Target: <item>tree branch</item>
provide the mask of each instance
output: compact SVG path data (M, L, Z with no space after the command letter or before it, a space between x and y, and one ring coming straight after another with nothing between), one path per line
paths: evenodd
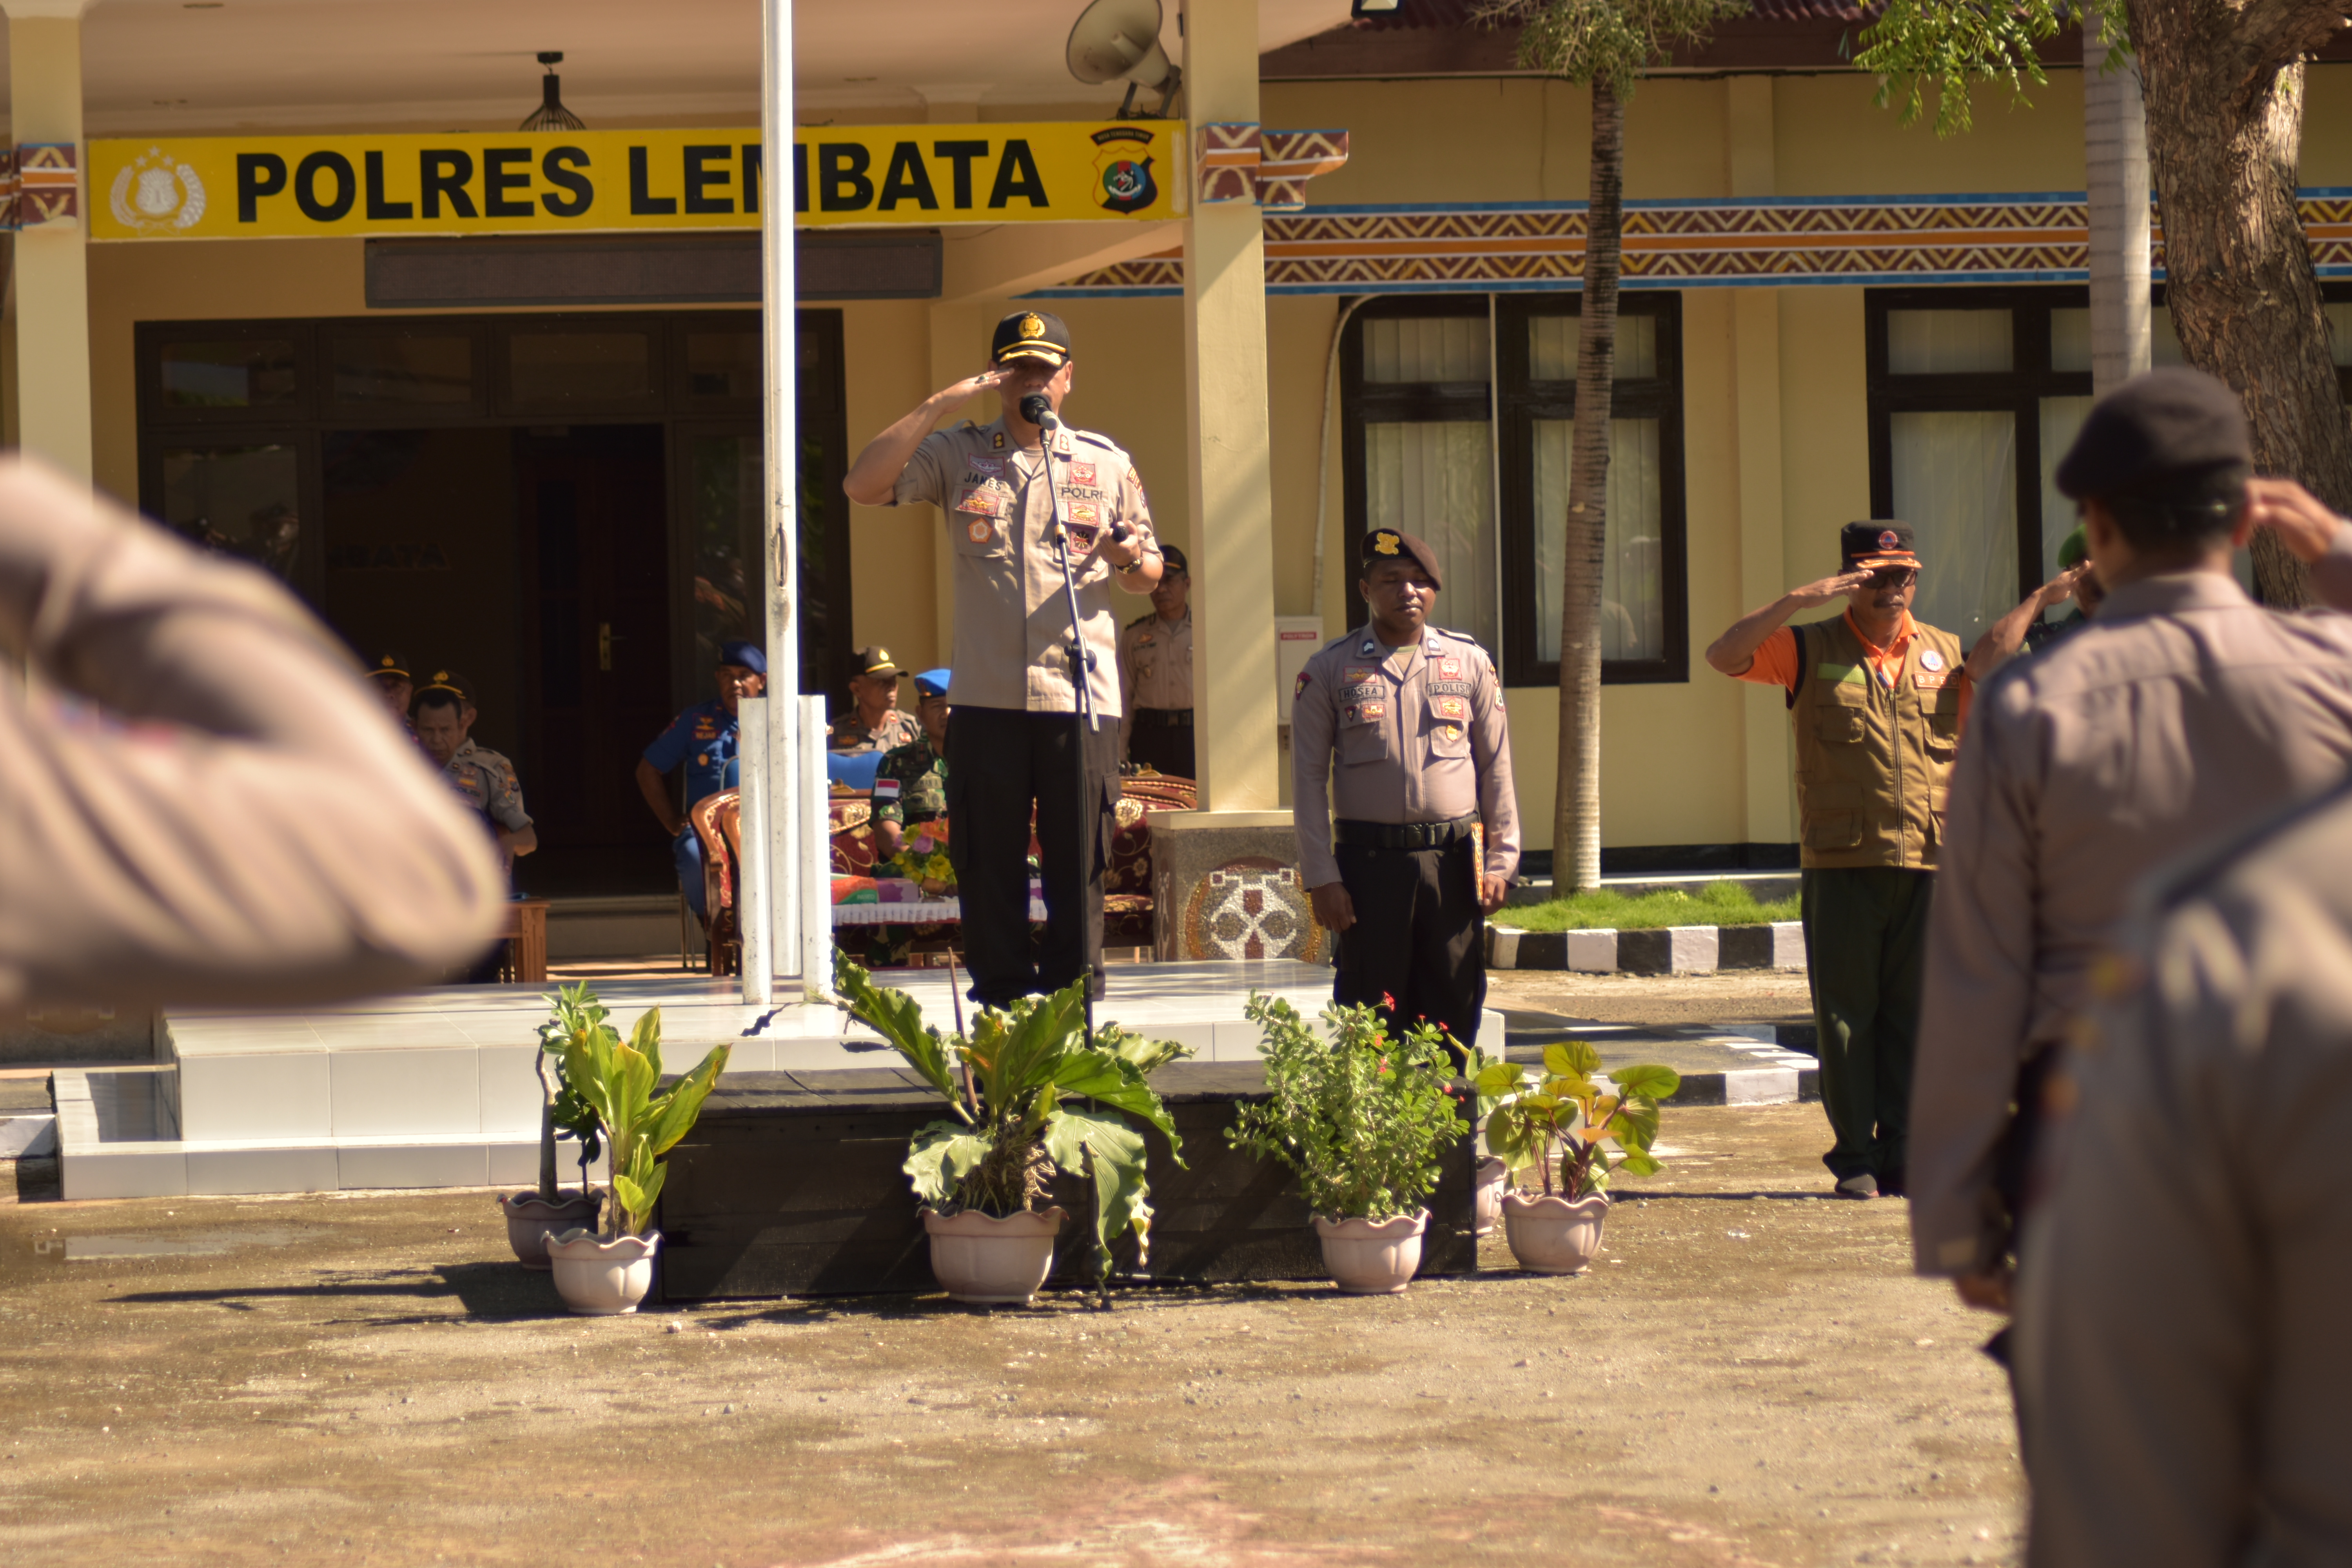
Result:
M2345 0L2252 0L2239 12L2239 20L2231 32L2239 58L2242 103L2261 91L2273 75L2320 49L2347 24Z

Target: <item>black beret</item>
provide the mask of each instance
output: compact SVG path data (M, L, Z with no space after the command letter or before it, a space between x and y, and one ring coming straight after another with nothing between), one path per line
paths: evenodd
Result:
M2164 480L2196 477L2232 468L2251 473L2252 456L2248 425L2239 398L2221 381L2200 370L2168 366L2136 377L2096 404L2055 472L2056 487L2067 498L2078 500L2138 491Z
M995 328L991 345L992 362L1000 365L1017 359L1034 359L1058 368L1071 357L1071 338L1066 323L1056 315L1045 311L1023 310L1003 316Z
M1360 554L1362 566L1367 570L1381 562L1409 558L1419 564L1433 588L1443 591L1443 584L1434 553L1423 540L1400 530L1382 528L1370 531L1363 537Z

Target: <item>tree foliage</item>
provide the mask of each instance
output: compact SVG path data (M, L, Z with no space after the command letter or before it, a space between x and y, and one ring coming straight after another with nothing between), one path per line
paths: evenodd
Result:
M1907 127L1921 118L1928 89L1937 94L1935 126L1939 137L1960 133L1972 128L1971 96L1977 85L2005 85L2012 104L2027 102L2027 89L2046 84L2038 46L2085 15L2097 18L2109 50L2108 68L2118 66L2128 47L2128 23L2124 0L2088 0L2087 5L2065 5L2057 0L1890 0L1878 17L1862 30L1855 66L1878 77L1877 105L1899 104L1900 122Z
M1518 57L1522 64L1583 87L1601 86L1620 100L1632 98L1642 73L1667 58L1678 44L1704 44L1717 23L1746 13L1748 0L1491 0L1474 14L1489 26L1519 24Z

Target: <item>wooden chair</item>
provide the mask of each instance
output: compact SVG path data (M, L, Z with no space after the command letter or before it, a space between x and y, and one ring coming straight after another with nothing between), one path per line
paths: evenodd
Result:
M550 900L543 899L525 899L509 902L499 973L500 982L519 984L545 984L547 977L547 921Z
M736 890L740 884L740 790L725 790L708 796L694 805L688 816L702 846L706 899L705 936L709 973L716 977L740 973L741 933Z

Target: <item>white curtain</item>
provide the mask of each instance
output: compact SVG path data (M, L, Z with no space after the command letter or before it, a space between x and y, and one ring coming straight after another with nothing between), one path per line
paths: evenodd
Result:
M1576 380L1581 318L1572 315L1539 315L1529 319L1529 380L1540 382L1564 382ZM1657 373L1656 317L1622 314L1618 317L1614 380L1654 378Z
M1965 647L2018 600L2015 420L2008 412L1896 413L1890 417L1895 515L1916 529L1922 570L1913 612L1916 619L1958 636Z
M1364 429L1368 526L1397 528L1423 539L1435 553L1444 584L1431 617L1433 624L1472 636L1492 653L1496 647L1496 549L1490 424L1484 421L1370 424Z
M1602 616L1603 658L1607 660L1663 658L1665 652L1660 422L1654 419L1614 419L1612 423L1611 458L1606 490ZM1549 662L1559 658L1564 542L1574 434L1574 420L1536 420L1535 426L1536 641L1538 659Z
M1489 373L1489 327L1486 315L1415 318L1373 318L1363 322L1363 376L1368 383L1387 384L1486 382Z
M2011 313L2006 310L1891 310L1886 314L1888 370L1895 374L2010 372L2014 364Z

